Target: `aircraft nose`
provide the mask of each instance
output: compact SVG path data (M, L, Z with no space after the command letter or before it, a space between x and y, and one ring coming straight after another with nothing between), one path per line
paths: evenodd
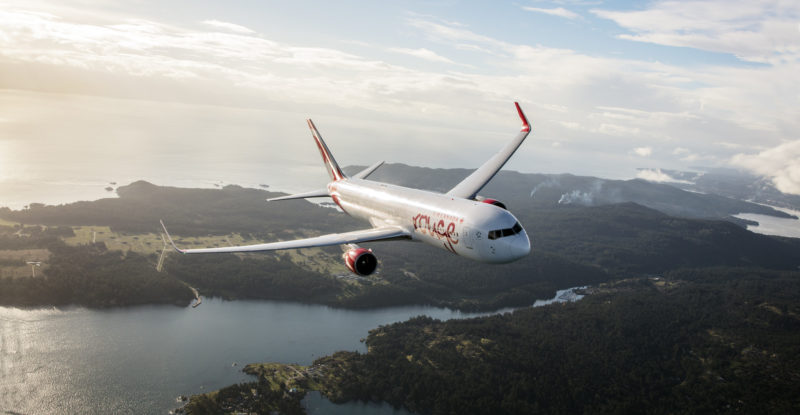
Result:
M514 259L522 258L530 253L531 248L531 244L527 234L524 230L513 239L513 243L510 244L510 253Z

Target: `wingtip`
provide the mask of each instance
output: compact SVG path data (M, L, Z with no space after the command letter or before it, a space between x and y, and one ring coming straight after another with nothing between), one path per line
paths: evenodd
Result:
M525 132L529 132L531 128L529 123L527 119L518 102L515 102L515 105L518 112L520 118L523 124L521 131Z

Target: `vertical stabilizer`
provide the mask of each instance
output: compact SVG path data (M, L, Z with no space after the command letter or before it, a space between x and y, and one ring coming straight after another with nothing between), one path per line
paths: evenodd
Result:
M332 181L337 181L342 180L346 177L338 165L324 141L323 141L312 120L308 119L307 121L310 129L311 129L313 137L321 154L323 161L325 164Z

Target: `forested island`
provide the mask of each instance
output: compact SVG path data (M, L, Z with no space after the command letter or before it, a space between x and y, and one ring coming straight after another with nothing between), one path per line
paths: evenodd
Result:
M620 413L729 412L791 413L800 410L800 366L797 361L800 329L800 240L754 234L726 216L743 208L770 214L764 207L718 197L708 197L639 181L603 183L603 189L616 189L605 203L599 192L592 203L563 203L564 196L549 177L511 173L500 176L487 190L507 203L532 237L533 253L520 261L501 266L476 263L417 243L379 242L369 244L380 260L379 272L366 278L353 276L343 265L337 247L272 253L190 256L172 255L159 234L159 218L168 223L178 243L185 246L215 246L304 237L349 230L364 226L336 210L302 201L264 202L278 193L229 185L220 189L181 189L138 182L116 188L119 198L52 206L33 204L22 210L0 209L0 304L25 307L75 305L103 307L149 304L189 305L197 288L202 295L236 299L288 300L354 308L415 304L433 305L473 311L525 306L567 287L588 286L589 295L577 303L554 305L477 319L442 322L423 317L375 329L367 336L368 353L341 352L317 360L310 368L257 363L246 368L257 380L193 398L185 410L194 414L239 411L302 413L300 401L307 390L318 390L336 402L351 400L384 401L422 414L469 413ZM697 205L678 216L683 202ZM568 175L558 185L581 181ZM446 180L431 187L448 186Z
M367 337L368 353L340 352L316 360L309 368L269 364L250 365L244 370L258 378L255 382L233 385L210 394L194 396L185 411L193 415L236 411L304 413L300 402L307 390L319 390L336 403L352 400L384 401L420 414L623 413L751 413L774 414L796 413L800 407L800 303L800 273L736 268L711 268L671 271L660 277L642 277L601 284L579 302L555 304L487 317L443 322L425 316L375 329Z

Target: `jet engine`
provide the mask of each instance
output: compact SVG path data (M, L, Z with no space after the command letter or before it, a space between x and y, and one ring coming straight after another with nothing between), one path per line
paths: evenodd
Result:
M350 271L360 276L367 276L373 274L377 267L377 259L370 249L362 248L352 244L348 244L348 249L344 252L343 257L345 264Z
M497 206L505 210L507 210L507 209L506 205L502 202L495 199L480 197L482 196L479 196L475 199L484 203L490 204L496 206Z

